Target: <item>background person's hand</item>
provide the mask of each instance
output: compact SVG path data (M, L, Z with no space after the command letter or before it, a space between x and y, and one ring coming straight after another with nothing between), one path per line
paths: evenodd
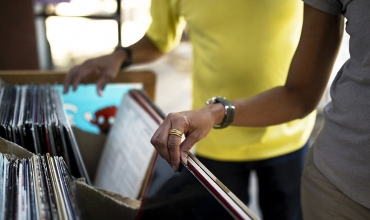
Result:
M216 104L212 105L209 105L197 110L174 113L170 113L159 127L152 137L151 142L157 151L159 155L163 157L172 167L175 172L179 169L180 159L186 164L188 154L195 143L204 138L210 131L215 124L222 121L224 112L224 107L220 104ZM175 129L184 133L185 139L181 144L181 137L174 134L169 134L171 129Z
M126 56L123 52L123 54L119 51L115 51L114 53L107 55L87 60L83 63L72 68L68 73L65 79L63 93L67 93L71 85L74 92L80 83L83 83L85 78L92 74L99 76L99 80L97 82L97 94L101 95L106 84L116 77L120 69L120 67Z

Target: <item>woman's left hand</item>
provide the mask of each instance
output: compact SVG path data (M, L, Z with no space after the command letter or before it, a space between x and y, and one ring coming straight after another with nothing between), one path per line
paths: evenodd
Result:
M209 133L213 126L213 125L222 120L223 106L220 104L215 104L213 105L208 105L200 109L175 113L170 113L156 131L152 137L151 142L159 154L161 156L170 164L175 172L178 170L180 163L180 158L186 165L188 153L195 143L204 138ZM185 140L181 142L182 133L185 135ZM170 134L171 131L176 134Z

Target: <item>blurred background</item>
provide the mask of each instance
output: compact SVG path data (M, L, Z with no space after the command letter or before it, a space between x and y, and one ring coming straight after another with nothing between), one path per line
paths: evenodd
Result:
M62 2L58 4L47 4L35 2L34 6L35 18L39 51L44 51L39 54L40 65L41 69L69 70L74 65L82 63L86 59L110 53L118 46L128 46L136 42L142 38L149 26L151 21L150 12L150 0L72 0L69 2ZM157 73L156 99L155 101L165 113L187 109L191 107L190 92L191 46L184 37L183 43L174 51L156 62L131 68L130 70L148 69ZM178 103L178 98L183 101Z
M58 4L46 4L35 1L34 7L36 26L38 37L38 42L41 50L46 50L42 54L47 55L50 49L50 57L39 57L41 62L41 68L65 69L82 62L88 58L112 52L117 45L128 46L136 42L143 36L151 21L149 12L150 0L124 0L120 1L114 0L72 0L69 2L62 2Z
M128 46L138 41L145 33L151 22L151 18L149 13L151 1L146 0L28 0L26 1L1 1L0 6L0 70L35 69L68 71L72 66L82 63L86 59L110 53L118 46ZM192 49L185 32L182 41L178 48L155 62L128 68L132 70L152 70L157 76L156 94L155 103L166 113L191 109L191 82L190 73L191 69ZM343 39L342 46L333 70L336 73L349 56L348 49L349 36L345 33ZM313 140L322 122L322 108L330 99L329 93L326 91L318 108L318 114L316 126L312 136ZM256 208L257 199L254 195L249 206L258 216L260 211ZM251 192L255 193L257 189L255 179L252 177ZM332 74L328 88L335 75Z

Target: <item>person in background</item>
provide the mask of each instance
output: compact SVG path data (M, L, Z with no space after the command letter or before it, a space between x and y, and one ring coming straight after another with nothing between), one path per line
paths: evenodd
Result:
M203 107L208 99L210 103L224 102L224 96L231 100L246 97L251 97L261 92L277 86L283 86L287 76L289 66L299 40L303 17L303 2L295 0L276 1L272 0L259 1L245 0L226 1L220 0L185 1L175 0L153 0L151 4L152 23L142 39L127 48L117 48L113 53L89 60L71 69L66 78L64 92L68 92L70 85L75 90L85 77L92 74L100 76L97 85L97 90L100 95L106 84L117 75L121 67L153 61L175 48L179 43L186 24L193 51L192 81L193 85L192 96L194 110ZM312 112L305 117L273 126L247 127L232 127L225 129L230 121L225 120L205 138L201 140L210 129L204 130L197 140L195 155L211 172L247 205L250 197L248 192L250 173L254 170L258 176L259 204L264 219L301 219L300 196L300 179L308 146L308 141L314 125L316 113ZM189 131L182 127L182 131L186 131L187 139L184 143L193 143ZM178 168L179 157L178 159L170 162L175 172ZM263 108L260 115L253 118L263 117ZM190 149L190 145L186 145L186 152ZM211 99L215 94L220 97ZM240 107L236 108L238 115ZM212 122L205 122L208 126ZM210 104L207 108L213 108Z
M301 190L304 219L370 219L370 161L370 137L368 133L370 129L370 25L370 1L362 0L353 1L341 0L304 0L304 21L300 41L291 63L285 85L275 87L250 98L236 99L225 104L219 103L208 105L196 110L169 114L153 136L151 141L161 156L177 169L181 159L186 162L187 155L192 146L206 136L213 126L222 123L228 116L232 126L250 126L260 127L278 125L285 122L305 117L315 109L325 89L340 46L344 28L344 16L347 20L346 30L350 36L349 50L351 55L338 72L331 86L330 92L332 101L327 104L324 110L326 119L308 154L303 173ZM183 132L186 138L182 143L179 137L170 133L173 128ZM233 111L225 111L224 105L234 107ZM234 118L229 115L235 113ZM250 82L245 81L246 85Z

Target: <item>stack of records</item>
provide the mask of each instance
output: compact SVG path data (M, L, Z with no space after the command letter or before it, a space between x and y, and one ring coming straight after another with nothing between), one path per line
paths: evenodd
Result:
M0 88L0 136L7 140L15 143L25 148L32 153L45 155L47 153L53 156L63 157L73 176L86 178L87 182L90 183L86 170L72 131L67 119L65 110L64 110L61 97L57 90L50 85L6 85Z
M77 210L73 194L74 181L62 157L56 156L52 157L48 154L41 156L35 155L30 158L19 159L6 154L0 154L0 211L0 219L79 219Z

